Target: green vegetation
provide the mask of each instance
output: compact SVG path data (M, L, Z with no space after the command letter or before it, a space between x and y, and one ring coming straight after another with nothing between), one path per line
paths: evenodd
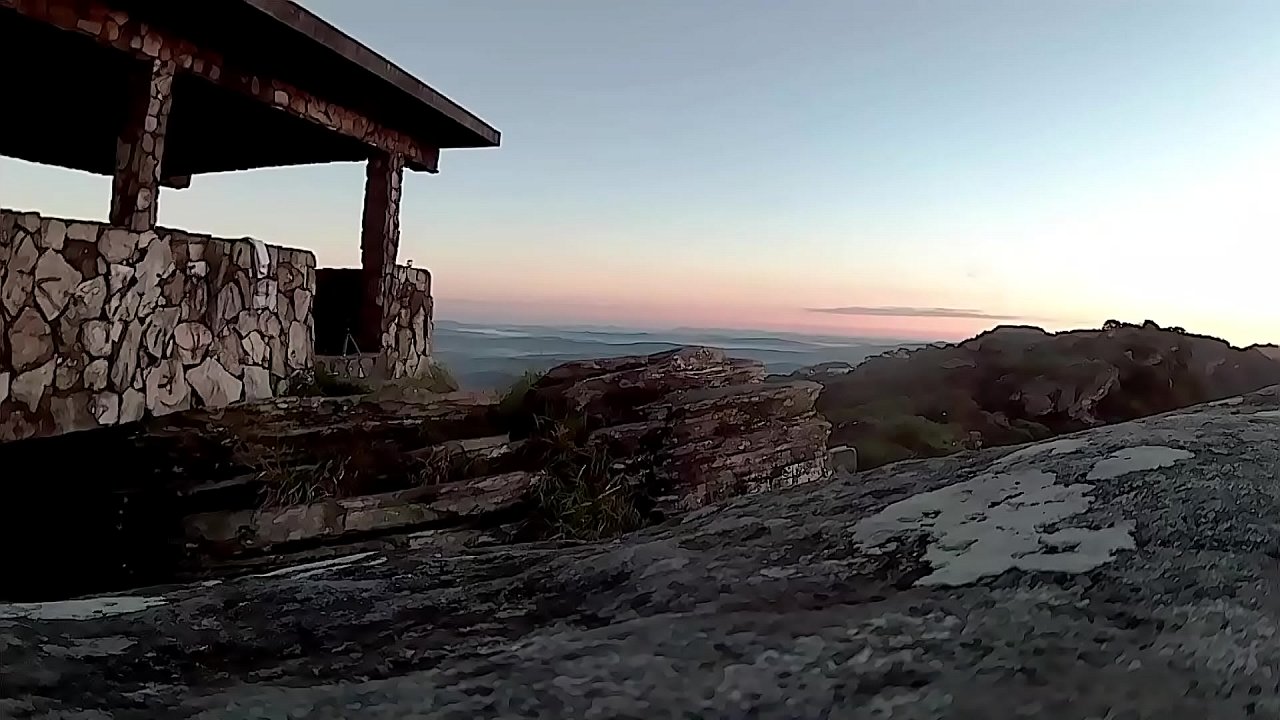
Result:
M493 432L503 432L523 441L512 462L536 473L537 482L529 500L530 510L520 532L527 539L590 541L612 537L644 526L643 471L634 471L617 461L605 444L591 441L592 425L587 418L568 415L553 407L529 402L529 392L544 375L528 371L502 393L492 414ZM406 455L393 443L376 441L357 445L312 447L305 466L289 448L264 448L248 442L237 448L233 462L250 470L261 485L258 507L277 508L414 487L431 487L499 472L482 453L461 453L456 443L437 444ZM458 388L445 366L433 363L428 373L387 384L372 393L374 399L386 393L398 398L414 392L449 393ZM338 378L322 369L293 385L294 393L311 396L341 396L371 393L368 387Z
M433 446L417 453L405 454L396 449L376 444L367 446L358 451L340 455L336 452L320 451L311 464L297 464L298 458L284 449L244 442L234 452L233 461L251 470L260 487L258 507L276 508L419 486L434 486L462 480L476 475L476 459L459 453L453 445L446 444Z
M503 418L517 418L524 410L524 402L528 393L539 380L543 377L545 373L529 370L514 382L501 394L498 406L498 413Z
M315 502L320 500L345 496L345 481L348 477L349 471L346 463L339 459L330 459L314 465L289 467L281 458L279 454L268 451L258 453L254 465L258 469L256 478L261 484L259 505L264 508L278 508Z
M425 452L416 455L411 463L409 473L414 485L423 486L436 486L476 477L484 473L484 461L476 455L468 455L457 451L454 445L446 444L429 447Z
M961 422L946 421L947 412L942 411L938 420L930 418L928 410L918 407L906 397L879 400L862 406L842 407L832 413L831 421L839 423L844 431L843 441L858 449L859 467L868 468L910 458L935 457L950 454L961 449L968 438L968 430Z
M589 442L587 425L576 417L557 420L539 418L533 435L526 442L526 446L542 473L533 497L534 507L524 533L541 539L592 541L615 536L642 527L645 519L638 505L638 484L635 477L613 458L603 445Z

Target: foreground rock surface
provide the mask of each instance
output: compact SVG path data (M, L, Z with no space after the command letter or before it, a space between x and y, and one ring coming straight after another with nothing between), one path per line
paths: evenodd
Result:
M553 537L587 539L619 534L722 499L825 479L829 474L827 443L830 426L813 408L821 386L805 381L763 384L764 367L709 348L690 347L657 354L573 363L556 368L522 397L525 409L490 394L421 392L402 386L349 397L291 397L224 408L176 413L142 423L0 446L0 467L43 469L41 482L14 483L0 504L0 543L32 549L0 558L1 600L45 600L166 582L217 577L331 556L338 547L380 541L411 547L418 532L452 533L449 544L466 546ZM587 519L566 525L566 514ZM599 522L612 511L613 524Z
M1223 403L1094 430L1031 446L901 463L836 481L732 500L614 542L573 547L515 546L442 559L424 551L383 551L211 585L159 588L127 596L63 603L0 606L0 716L24 718L288 717L359 718L742 718L1236 718L1280 715L1280 570L1280 393L1273 389Z

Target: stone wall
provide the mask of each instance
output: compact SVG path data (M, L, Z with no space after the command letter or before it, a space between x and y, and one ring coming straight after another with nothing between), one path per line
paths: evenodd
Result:
M358 268L323 268L316 271L317 283L315 313L317 368L343 379L378 381L414 377L425 373L430 362L433 312L430 274L428 270L399 265L394 267L387 281L385 309L380 318L382 326L369 333L362 325L370 319L361 315L362 294L368 290L363 284L364 273ZM374 335L374 342L359 342L364 335Z
M382 350L385 355L385 367L389 379L421 376L428 371L431 355L430 343L433 332L433 302L431 294L431 277L428 270L396 265L391 275L387 296L388 301L382 338Z
M312 301L315 284L315 257L309 252L272 247L253 240L225 240L168 229L140 232L106 224L49 218L0 209L0 442L132 421L195 407L217 407L245 399L263 399L285 391L291 375L311 370L313 359Z

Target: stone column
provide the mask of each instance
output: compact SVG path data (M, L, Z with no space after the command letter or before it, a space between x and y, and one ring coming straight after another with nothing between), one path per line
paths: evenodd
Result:
M382 338L390 320L387 315L391 282L398 251L400 199L405 162L403 156L379 153L369 160L367 166L361 244L363 287L358 343L361 353L383 352Z
M156 223L160 173L172 96L175 67L172 62L157 60L142 66L124 91L128 93L128 112L118 137L110 216L110 223L139 232L153 229Z

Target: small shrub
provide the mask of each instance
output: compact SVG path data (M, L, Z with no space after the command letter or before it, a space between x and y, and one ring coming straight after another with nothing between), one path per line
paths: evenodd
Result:
M510 420L517 418L524 410L524 402L528 393L538 381L542 378L545 373L529 370L516 380L501 394L498 409L499 415L503 418Z
M415 485L432 486L461 481L476 477L483 469L476 466L484 461L478 456L460 454L450 445L438 445L428 449L426 453L416 459L416 470L411 473Z
M535 433L528 442L544 471L534 493L535 509L526 527L536 538L593 541L615 536L642 527L645 520L637 505L637 485L602 446L586 443L587 426L577 418L558 421L540 418Z
M417 464L418 470L413 474L417 485L430 486L443 484L455 479L454 466L454 454L448 446L431 446L418 460Z
M311 465L300 465L283 449L242 440L235 445L230 458L234 464L249 469L260 484L258 491L258 506L262 508L279 508L314 502L322 499L348 497L351 493L351 480L357 474L349 458L330 458Z
M259 458L257 478L262 484L260 495L260 508L279 508L310 503L325 499L342 497L344 480L348 473L346 463L336 459L309 466L289 467L279 461L277 456L265 455Z

